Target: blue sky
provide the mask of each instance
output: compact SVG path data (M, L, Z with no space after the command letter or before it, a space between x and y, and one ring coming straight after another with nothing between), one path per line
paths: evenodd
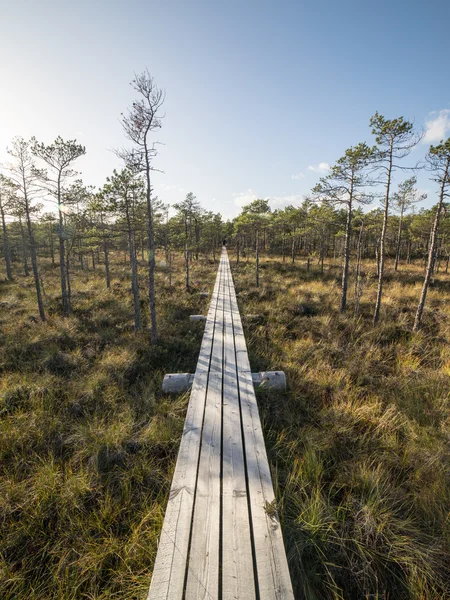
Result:
M191 190L205 207L231 217L239 213L239 206L257 197L270 197L273 208L300 202L321 175L348 147L364 140L372 142L368 119L377 110L387 117L404 116L427 130L426 141L433 142L450 133L450 79L448 75L450 2L446 0L386 0L269 1L201 1L161 0L131 1L0 0L1 24L0 162L6 160L5 147L14 135L33 136L48 143L58 136L77 139L87 147L87 155L78 162L86 183L99 186L120 162L110 150L125 144L119 117L134 98L130 83L134 73L147 68L166 93L165 118L157 139L164 143L154 165L166 173L154 175L155 191L164 202L179 202ZM419 178L420 189L430 192L429 205L433 200L434 186L423 173ZM424 142L415 150L412 162L422 158L428 146Z

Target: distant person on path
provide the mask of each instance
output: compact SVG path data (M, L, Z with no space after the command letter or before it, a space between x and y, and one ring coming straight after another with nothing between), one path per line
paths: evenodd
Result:
M225 247L227 243L227 240L225 239L223 239L223 246Z

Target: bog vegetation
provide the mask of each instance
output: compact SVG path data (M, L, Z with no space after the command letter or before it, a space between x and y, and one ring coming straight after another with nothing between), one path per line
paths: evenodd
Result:
M98 190L84 184L75 169L86 149L74 140L13 140L0 177L0 215L2 220L0 294L0 597L5 599L144 599L148 587L189 397L167 398L160 391L164 373L194 371L202 334L201 325L189 323L188 314L205 314L208 300L198 293L212 288L222 241L226 238L242 314L259 315L244 323L253 370L285 370L288 381L287 393L257 392L296 598L437 599L450 597L450 479L449 472L450 308L450 222L446 213L450 176L450 139L428 149L422 163L406 164L420 137L405 118L389 119L375 113L368 129L374 144L360 143L347 150L301 205L272 210L267 199L252 201L232 222L203 208L192 192L171 208L153 194L151 181L163 95L147 72L133 80L137 100L122 121L129 146L118 151L124 168L113 172ZM428 169L436 194L426 209L415 179L419 168Z

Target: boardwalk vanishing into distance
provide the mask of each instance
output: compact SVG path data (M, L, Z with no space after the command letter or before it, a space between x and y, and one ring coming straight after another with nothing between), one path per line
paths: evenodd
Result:
M185 423L150 588L147 600L252 600L293 599L293 593L278 515L273 507L274 493L258 411L244 334L226 249L223 248L217 276L208 314Z

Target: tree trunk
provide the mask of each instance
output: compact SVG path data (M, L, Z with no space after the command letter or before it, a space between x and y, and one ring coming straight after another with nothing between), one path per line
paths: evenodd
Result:
M102 231L103 251L104 253L105 269L106 285L107 289L110 289L110 276L109 255L109 250L107 240L107 236L105 235L105 231L103 218L103 214L104 213L100 212L100 220Z
M357 249L357 260L355 278L355 315L358 316L360 308L360 300L362 293L361 269L362 259L362 237L364 226L362 222L358 238Z
M81 269L84 271L83 255L82 246L82 237L83 236L79 235L77 241L78 253L78 257Z
M157 340L157 327L156 308L155 285L155 250L153 224L153 220L151 196L150 165L150 159L147 145L147 141L145 141L144 149L145 151L146 173L146 191L147 207L148 229L148 260L149 282L149 302L151 325L151 341L154 345Z
M22 246L23 259L24 273L27 278L29 276L29 272L27 256L28 255L26 238L25 234L21 217L19 215L19 224L21 232Z
M28 204L27 198L25 198L25 203L26 205L25 210L27 226L30 248L32 267L35 284L36 293L39 312L41 320L45 322L46 321L46 317L42 298L40 281L38 269L36 250L33 231L32 226Z
M434 265L437 242L439 222L442 210L446 185L449 173L450 160L447 160L445 172L442 179L438 206L432 228L430 238L427 267L421 294L414 322L413 331L417 332L420 326L425 303Z
M391 175L393 166L392 157L392 146L391 148L387 178L385 200L383 223L380 242L380 251L379 274L377 295L373 319L373 325L375 326L379 319L383 288L383 281L385 257L385 251L386 235L388 223L389 203L389 199L391 179Z
M188 243L186 240L185 247L185 288L188 293L190 291L189 270L189 252Z
M185 214L185 288L188 293L190 291L189 270L189 236L187 218L187 214Z
M172 285L172 254L169 248L169 262L168 260L169 268L169 286L171 289Z
M378 279L379 277L380 269L379 250L379 240L376 240L375 250L376 270L376 275Z
M106 285L107 289L109 289L111 284L110 275L109 258L109 254L108 247L106 239L103 240L104 248L105 268Z
M71 311L71 288L70 267L70 253L69 248L67 248L65 265L66 271L67 293L67 298L69 307L69 311Z
M7 279L11 281L13 280L11 264L11 259L9 241L3 205L0 202L0 210L2 222L3 238L3 248L6 267Z
M196 260L198 260L199 256L199 251L200 233L199 226L197 220L195 220L195 227L196 247Z
M53 234L53 228L52 223L50 223L49 230L50 249L52 265L54 266L55 264L54 243Z
M63 235L63 214L61 211L60 202L58 198L59 218L59 255L60 275L60 279L62 298L62 308L64 316L68 316L70 312L68 301L67 292L66 274L65 257L65 247Z
M404 212L404 207L402 203L402 205L400 215L398 232L397 241L396 251L395 262L394 270L397 271L398 269L399 260L400 254L401 241L402 227L403 216Z
M256 286L258 289L259 285L259 232L257 229L256 234L255 254L256 262Z
M61 170L58 175L57 186L57 196L59 220L59 243L60 265L61 291L62 293L62 304L63 314L67 317L70 313L71 308L67 290L66 275L68 271L65 264L65 245L63 235L63 214L61 210Z
M352 193L350 196L348 203L345 236L344 255L344 259L341 291L340 311L341 313L345 312L347 304L348 277L349 269L350 255L351 233L352 211Z
M132 288L134 312L134 326L136 331L140 331L141 327L140 303L139 294L138 274L135 246L134 233L132 230L128 208L126 208L126 217L127 221L129 253L131 265L132 277Z

